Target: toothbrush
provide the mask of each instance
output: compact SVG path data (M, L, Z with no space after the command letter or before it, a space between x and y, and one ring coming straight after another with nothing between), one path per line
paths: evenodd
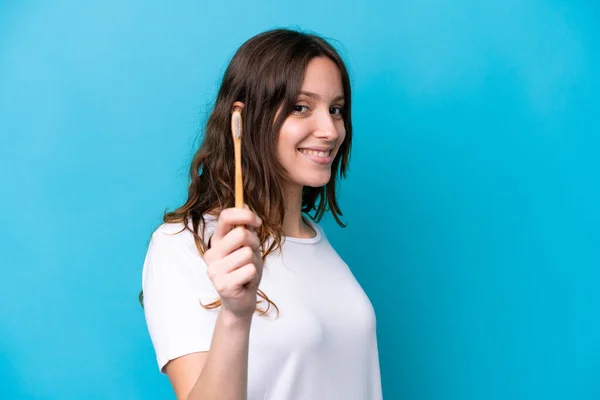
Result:
M236 107L232 113L231 122L232 137L234 142L235 162L235 208L244 208L243 187L243 181L241 155L242 129L241 107Z

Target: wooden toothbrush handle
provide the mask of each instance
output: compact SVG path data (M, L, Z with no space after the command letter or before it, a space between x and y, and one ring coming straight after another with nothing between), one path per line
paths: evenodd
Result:
M243 182L241 152L241 140L239 139L234 140L235 162L235 208L244 208Z

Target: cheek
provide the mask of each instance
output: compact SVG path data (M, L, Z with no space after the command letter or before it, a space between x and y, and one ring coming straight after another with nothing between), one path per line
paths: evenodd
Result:
M279 147L281 151L286 151L295 150L296 146L301 142L305 135L305 129L303 125L300 121L296 121L291 119L288 119L281 128L279 136Z
M345 127L343 123L343 121L338 129L338 144L340 144L345 140L346 134Z

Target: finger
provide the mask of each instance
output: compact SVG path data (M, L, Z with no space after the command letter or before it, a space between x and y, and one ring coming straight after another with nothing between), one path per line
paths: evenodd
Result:
M216 228L213 236L213 240L220 240L237 225L247 225L255 227L259 227L262 223L259 217L249 209L243 209L229 208L222 211L219 215Z
M222 273L230 273L241 267L246 264L254 262L254 253L250 247L244 246L223 258L221 263Z
M240 247L245 245L250 247L255 251L259 249L260 245L260 241L256 233L246 228L242 227L237 227L231 231L223 238L222 242L222 246L225 250L229 250L224 254L228 254Z
M257 274L257 269L255 265L251 263L249 263L237 269L230 274L229 275L229 282L234 285L239 286L243 286L251 282L256 278Z
M263 266L263 261L261 255L260 255L255 252L253 255L253 262L255 266L257 266L258 269L261 270Z
M213 245L213 249L215 252L215 258L222 258L230 254L243 246L249 246L253 251L257 251L260 247L260 242L256 234L242 227L238 227L230 231L222 240L218 242L218 245Z

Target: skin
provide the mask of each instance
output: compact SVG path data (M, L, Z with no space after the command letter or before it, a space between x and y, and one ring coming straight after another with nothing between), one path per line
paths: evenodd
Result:
M343 97L344 93L339 70L331 60L325 57L318 57L310 61L307 67L300 94L293 113L287 118L280 131L277 146L277 158L291 177L286 189L286 215L282 227L287 236L298 237L311 237L315 235L310 228L302 222L301 215L302 188L305 186L318 187L325 185L331 179L331 164L320 165L310 160L297 149L324 146L333 148L331 155L336 155L346 135L342 113L344 104ZM315 93L319 98L310 97L302 92Z
M215 233L212 238L212 247L203 255L208 267L208 274L222 301L209 351L189 354L170 361L165 368L178 399L198 400L203 399L245 400L247 396L248 354L250 328L256 305L258 289L262 275L262 263L258 238L253 229L260 227L262 220L247 208L243 209L228 208L220 212ZM318 187L326 184L331 177L331 164L320 164L313 161L300 152L300 148L324 146L330 147L332 156L336 155L345 137L344 121L341 114L343 89L340 72L334 63L327 58L319 57L310 61L306 69L301 91L315 94L315 96L300 94L293 112L286 120L280 131L276 148L278 159L288 173L289 179L286 185L286 213L282 228L287 237L313 237L316 233L302 221L301 212L302 188L306 186ZM231 108L244 107L243 103L237 102Z

